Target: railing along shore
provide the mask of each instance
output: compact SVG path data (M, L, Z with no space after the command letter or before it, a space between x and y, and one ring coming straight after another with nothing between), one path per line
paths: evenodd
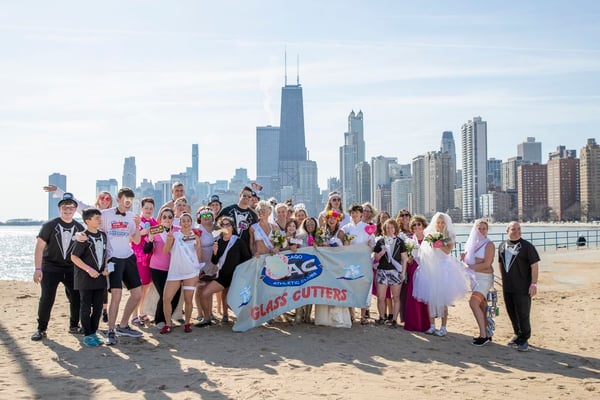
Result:
M539 251L547 251L561 249L568 249L595 248L599 247L600 241L600 230L596 229L579 229L575 230L545 231L530 231L522 232L522 238L527 240L534 244ZM461 253L468 238L468 234L457 234L456 245L454 250L455 256ZM500 243L507 238L507 233L489 233L488 238L493 241L497 249Z

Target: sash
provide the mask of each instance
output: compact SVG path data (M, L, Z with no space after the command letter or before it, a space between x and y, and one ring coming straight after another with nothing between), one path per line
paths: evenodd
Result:
M394 251L397 243L398 237L394 238L393 246L391 245L385 245L386 247L386 255L388 259L388 260L394 267L397 271L401 273L402 271L402 266L398 261L393 258L393 249ZM384 240L384 245L385 243L385 238Z
M260 240L262 240L265 245L269 250L269 251L273 251L274 250L274 246L273 244L267 235L259 224L260 223L253 224L255 233L259 236Z
M229 241L224 252L220 258L219 259L218 264L219 270L221 269L224 263L229 250L235 243L238 238L238 236L234 235L233 234Z

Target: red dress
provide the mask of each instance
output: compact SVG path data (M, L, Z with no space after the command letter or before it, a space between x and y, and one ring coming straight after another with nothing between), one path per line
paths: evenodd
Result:
M404 329L411 331L424 332L428 330L430 326L430 322L427 304L419 301L412 296L413 290L414 276L418 265L414 259L407 266L408 282L406 286L405 314ZM418 244L422 244L420 240Z

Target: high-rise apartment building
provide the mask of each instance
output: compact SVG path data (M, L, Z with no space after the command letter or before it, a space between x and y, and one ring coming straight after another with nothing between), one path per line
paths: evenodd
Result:
M593 138L589 138L585 146L580 151L580 184L581 216L583 222L600 221L600 147Z
M362 204L366 202L371 202L372 197L371 194L371 167L369 163L364 161L357 164L355 170L357 182L357 203Z
M389 213L391 208L389 201L387 205L381 202L389 197L391 200L391 194L390 187L391 183L390 178L390 164L397 164L397 158L386 157L382 156L378 156L376 157L372 157L371 162L371 180L373 199L372 198L373 206L378 210L387 210Z
M461 127L462 164L462 216L464 222L472 221L480 216L479 207L479 196L487 192L487 122L483 121L481 117L475 117Z
M412 163L412 181L413 205L412 214L425 214L425 190L426 178L425 174L426 164L424 155L420 155L413 158Z
M517 156L521 158L524 162L524 164L535 164L533 163L542 164L542 142L535 142L535 137L527 137L525 142L517 145Z
M556 152L551 153L547 165L547 176L548 180L547 187L547 193L549 212L549 219L553 221L569 221L580 220L579 175L579 159L576 159L576 150L566 150L564 146L559 146Z
M280 132L279 127L268 126L260 126L256 128L256 157L257 175L256 179L259 184L263 186L262 193L264 197L274 197L279 189L279 136Z
M488 191L500 191L502 186L502 161L494 158L489 158L487 164L487 175Z
M48 185L54 185L58 188L68 192L67 183L67 176L59 173L54 173L48 176ZM56 218L60 216L58 209L58 203L60 200L60 198L54 198L54 193L50 192L48 194L48 219L52 219Z
M393 180L391 184L391 215L395 217L401 209L405 209L412 210L412 177L404 177Z
M286 86L282 87L281 98L280 132L279 149L279 161L303 161L307 160L307 150L305 146L305 133L304 124L302 87L299 83L295 85L288 85L286 80Z
M128 187L135 191L137 184L136 175L136 171L135 156L127 157L124 160L123 174L122 187Z
M433 151L425 154L424 159L424 210L425 216L430 217L439 211L446 212L454 207L454 181L455 173L453 160L450 153L446 152L441 152Z
M531 165L522 165L518 168L517 199L518 217L520 221L526 222L531 221L533 222L546 221L548 217L547 184L547 164L533 164Z
M363 114L361 110L356 115L352 109L348 117L348 131L344 133L344 145L340 147L340 176L342 187L342 195L348 204L355 204L358 200L356 170L356 165L360 162L365 161L365 147L363 125Z

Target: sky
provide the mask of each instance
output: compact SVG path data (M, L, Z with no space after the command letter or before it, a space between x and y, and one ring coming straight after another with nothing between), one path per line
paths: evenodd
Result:
M165 180L191 166L191 143L199 143L199 180L231 179L237 167L247 168L250 179L256 176L256 126L279 125L281 88L284 84L284 55L287 50L289 84L295 84L297 75L303 88L306 142L310 158L318 163L320 188L325 190L327 178L339 175L339 154L350 111L363 110L367 159L381 155L398 158L398 163L409 163L415 156L439 149L442 131L453 130L460 161L460 126L477 115L488 123L488 156L503 160L516 155L517 145L531 136L542 143L543 162L558 145L579 151L591 137L600 143L600 1L540 1L298 1L266 0L198 1L106 0L101 2L0 0L0 132L2 136L0 222L10 218L47 219L47 195L42 189L51 173L67 174L67 189L91 204L95 199L95 180L114 178L121 182L124 157L136 156L137 179Z

